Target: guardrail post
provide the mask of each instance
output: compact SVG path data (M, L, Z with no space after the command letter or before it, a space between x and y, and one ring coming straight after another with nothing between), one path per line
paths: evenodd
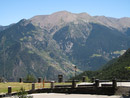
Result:
M82 82L86 82L86 77L84 75L82 78Z
M99 87L99 79L96 79L95 82L95 87Z
M113 81L112 79L112 84L113 88L116 88L117 86L117 82L115 78Z

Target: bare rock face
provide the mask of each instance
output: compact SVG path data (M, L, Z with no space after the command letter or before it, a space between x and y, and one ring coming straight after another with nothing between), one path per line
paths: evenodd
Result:
M62 12L57 12L50 15L44 15L34 16L34 17L29 20L31 20L33 24L38 25L43 28L43 27L47 26L51 26L52 27L56 25L59 26L64 25L71 22L78 23L82 21L85 22L91 23L91 22L95 23L99 23L108 27L111 27L119 30L123 30L123 28L125 28L130 27L130 18L125 17L123 18L116 18L101 16L90 16L89 14L85 13L76 14L65 11L60 11Z

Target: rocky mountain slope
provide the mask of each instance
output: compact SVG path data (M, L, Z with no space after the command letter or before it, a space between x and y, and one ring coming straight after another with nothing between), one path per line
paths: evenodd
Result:
M86 76L90 79L93 77L100 79L102 79L111 80L115 78L119 80L129 80L130 78L130 49L128 49L123 55L118 58L114 59L113 59L110 61L105 65L104 66L102 69L95 71L86 71L80 74L75 78L77 79L82 79L82 76Z
M39 76L49 79L57 79L57 75L59 74L63 74L65 78L66 78L73 74L74 64L73 64L68 60L66 55L62 53L62 51L59 47L54 40L51 39L47 32L42 33L44 32L39 28L34 26L29 22L26 20L21 20L20 22L5 30L0 33L0 50L1 48L0 55L0 60L1 58L0 65L2 70L0 73L0 75L3 75L5 73L5 77L6 77L10 80L15 80L19 78L20 77L24 77L28 74L32 74L37 77L41 77ZM5 69L5 72L2 72L4 71Z
M37 77L43 77L47 79L57 79L57 74L63 74L66 79L74 75L74 66L77 66L78 70L76 71L79 72L86 70L95 70L100 68L104 64L111 59L119 56L124 53L126 49L130 48L130 18L123 18L119 19L102 16L91 16L86 13L75 14L65 11L60 11L62 12L57 12L50 15L43 15L35 16L28 20L24 19L13 25L4 30L0 30L0 68L3 70L0 72L1 78L3 75L7 78L11 80L17 80L17 78L22 77L28 74L32 74Z
M0 31L2 31L6 29L7 28L9 27L7 26L1 26L0 24Z

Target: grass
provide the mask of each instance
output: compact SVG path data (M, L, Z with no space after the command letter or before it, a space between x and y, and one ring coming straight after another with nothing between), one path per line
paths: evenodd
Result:
M53 85L71 85L73 83L67 83L61 82L63 83L56 83Z
M126 50L122 50L120 51L114 51L113 54L117 54L122 55L126 52Z
M8 91L8 86L11 86L12 88L12 92L17 92L22 88L24 88L26 90L31 90L32 86L32 83L25 83L13 82L10 82L6 83L0 83L0 94L7 93ZM41 83L35 83L35 89L38 89L43 88L43 84ZM70 85L73 83L66 83L62 82L64 83L56 83L53 85ZM44 88L50 88L50 83L45 83L44 86Z
M7 93L8 91L8 86L11 86L12 88L12 92L16 92L20 90L22 88L24 88L26 90L31 90L32 86L32 83L23 83L13 82L9 82L7 83L0 83L0 93ZM35 83L35 87L36 89L41 88L43 88L43 84L41 83ZM49 88L50 87L50 83L45 83L44 86L44 88Z
M103 55L99 54L94 54L90 57L94 58L92 57L101 57Z

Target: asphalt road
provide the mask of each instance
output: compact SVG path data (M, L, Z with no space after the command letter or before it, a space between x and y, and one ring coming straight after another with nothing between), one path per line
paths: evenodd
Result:
M121 98L121 96L112 96L100 95L96 95L82 94L62 94L48 93L42 93L40 94L32 94L33 98Z

